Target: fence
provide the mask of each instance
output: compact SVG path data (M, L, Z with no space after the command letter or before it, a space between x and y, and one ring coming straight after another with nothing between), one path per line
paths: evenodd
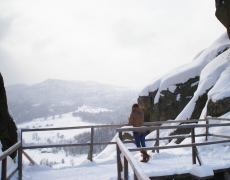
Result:
M117 164L118 180L121 180L121 175L122 167L123 165L124 171L124 180L128 180L128 166L127 159L133 169L134 173L134 179L136 180L137 179L142 180L147 179L145 175L145 177L140 177L140 173L136 170L140 170L140 167L138 165L134 165L132 164L137 164L135 159L131 158L131 156L127 151L127 150L121 141L122 141L122 132L127 131L138 131L142 130L145 131L149 130L153 131L156 130L156 138L150 140L155 140L156 142L154 147L147 147L128 149L130 151L137 151L156 150L159 154L159 150L162 149L178 148L187 147L192 147L192 164L196 164L196 157L198 161L201 166L203 163L196 146L200 146L213 144L226 143L230 142L230 136L217 135L213 134L209 134L209 128L211 127L230 126L230 123L216 124L209 124L209 119L212 120L221 120L230 121L230 119L220 118L206 118L203 120L193 120L177 121L173 121L173 122L188 123L202 121L206 121L206 124L195 124L189 125L167 126L157 126L153 127L123 128L116 129L119 134L119 135L116 140L117 144ZM182 128L190 128L191 130L191 135L175 136L166 137L160 138L159 135L159 130L164 129L179 129ZM191 144L176 145L166 146L159 146L159 140L172 139L185 138L189 138L187 137L191 137ZM209 142L207 142L208 138L208 136L212 136L224 138L228 138L228 140L224 140ZM195 135L195 128L203 128L201 127L206 128L206 130L205 134L199 134ZM195 137L199 137L201 136L205 136L205 138L206 142L200 143L195 143ZM120 151L122 151L124 156L124 162L122 165L120 156ZM169 123L173 123L169 121L165 121L167 122L158 122L158 124ZM142 174L145 172L141 172Z
M116 142L94 142L94 130L95 128L108 127L117 127L126 126L129 124L117 124L113 125L102 125L84 126L69 127L55 128L48 128L30 129L21 129L21 141L23 138L23 132L41 131L47 131L64 130L79 129L83 129L90 128L91 130L91 141L86 143L71 143L73 144L65 143L55 144L31 145L24 145L23 144L22 149L29 149L44 148L59 147L76 146L90 146L88 159L91 161L93 161L93 146L96 145L112 144L116 144Z
M114 127L131 126L128 124L116 124L112 125L101 125L83 126L68 127L54 128L47 128L29 129L21 129L21 143L22 141L24 132L43 131L49 131L62 130L79 129L83 129L90 128L91 130L91 141L86 143L75 143L69 144L70 143L63 144L65 143L57 144L51 144L27 145L22 145L22 149L28 149L45 148L58 147L77 146L90 146L88 159L91 161L93 161L93 146L96 145L103 145L116 144L116 142L94 142L94 130L95 128L108 127ZM159 122L144 122L144 126L157 125L161 122ZM124 143L136 142L132 140L130 141L125 141ZM192 122L197 122L197 120L189 120ZM163 123L172 123L170 122L162 122ZM149 139L148 141L155 140L153 139ZM182 122L180 121L174 121L177 122Z
M56 147L79 146L90 146L88 159L93 161L93 145L102 145L117 144L117 149L118 157L120 157L120 150L126 154L124 162L125 172L125 176L127 180L128 165L128 161L134 169L135 174L135 178L142 179L147 176L143 176L143 172L140 172L140 168L135 168L137 163L133 162L134 160L129 153L122 144L125 143L134 143L135 141L133 140L121 142L122 138L122 131L130 131L143 129L144 130L156 130L156 138L150 139L145 140L150 141L156 140L155 147L129 149L129 151L152 150L156 150L158 153L160 149L174 148L185 147L194 147L192 151L193 155L193 164L196 160L195 156L197 156L199 162L199 155L196 146L209 144L230 142L229 140L214 142L199 143L195 143L195 137L201 136L205 136L207 141L208 136L213 136L225 138L230 138L229 136L216 135L208 133L208 127L223 126L230 125L230 123L226 124L209 124L208 119L226 120L230 120L230 119L210 118L207 119L196 120L174 121L169 121L145 122L143 126L153 126L155 127L132 128L120 128L116 130L119 134L119 138L116 138L116 142L94 142L94 129L102 127L113 127L130 126L127 124L103 125L85 126L68 127L56 128L51 128L29 129L21 129L21 142L17 143L7 150L0 156L0 160L2 161L2 180L9 179L13 176L14 173L19 172L19 180L23 179L22 178L22 155L23 149L28 149L45 148ZM86 143L60 144L54 144L32 145L24 145L21 143L23 138L23 132L40 131L46 131L78 129L82 129L83 128L91 128L91 141ZM159 129L177 129L179 128L191 128L191 135L181 135L159 138ZM170 139L187 138L191 137L193 144L173 146L169 146L165 147L159 146L159 140ZM18 150L18 165L16 169L7 177L6 169L7 165L6 157L16 150ZM195 125L171 126L159 126L157 125L168 123L195 123L201 121L205 121L207 124ZM197 127L206 127L206 134L195 135L193 129ZM122 170L121 160L122 159L118 158L118 178L120 177L120 173Z
M29 129L21 129L21 138L20 136L21 141L17 143L7 150L0 156L0 161L2 161L2 175L1 179L3 180L10 179L18 170L19 174L19 180L23 179L22 178L22 157L23 149L29 149L44 148L57 147L78 146L90 146L88 158L91 161L93 161L93 146L96 145L103 145L116 144L116 142L101 142L95 143L94 140L94 130L95 128L106 127L113 127L130 126L127 124L116 124L114 125L104 125L84 126L69 127L55 128L49 128ZM87 143L83 143L63 144L54 144L34 145L24 145L21 143L23 138L23 132L42 131L64 130L73 129L81 129L84 128L90 128L91 130L91 141ZM7 162L6 157L12 153L17 150L18 150L18 165L12 173L7 177ZM159 122L145 122L144 125L154 125L159 124ZM135 141L127 141L123 143L129 143ZM28 155L27 158L31 161L30 157ZM151 141L151 139L148 140ZM198 121L193 121L196 122Z
M107 144L105 145L114 144L118 143L116 142L99 142L95 143L94 140L94 130L95 128L106 127L115 127L130 126L127 124L116 124L114 125L104 125L84 126L69 127L55 128L49 128L29 129L21 129L21 142L19 142L6 151L0 156L0 160L2 160L2 180L9 179L19 170L19 180L23 179L22 178L22 157L23 149L29 149L44 148L57 147L78 146L90 146L88 158L91 161L93 161L93 146L96 145L102 145ZM24 145L21 143L23 138L23 132L42 131L65 130L76 129L81 129L83 128L90 128L91 130L91 141L87 143L83 143L63 144L53 144L33 145ZM18 150L18 166L7 178L6 175L6 170L7 164L6 157L16 150ZM165 123L172 123L167 121L165 122L144 122L145 127L146 126L157 125ZM133 143L136 141L131 140L129 141L122 142L125 143ZM198 120L190 120L190 122L198 122ZM146 141L151 141L155 139L149 139ZM181 121L173 121L176 122L183 122Z

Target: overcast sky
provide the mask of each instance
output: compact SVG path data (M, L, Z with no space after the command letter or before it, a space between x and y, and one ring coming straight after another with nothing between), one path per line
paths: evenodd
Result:
M103 83L133 87L139 87L147 83L155 77L163 74L172 69L187 63L191 62L197 53L206 48L222 34L227 30L224 27L215 17L215 0L0 0L0 70L3 76L6 86L19 83L30 84L41 82L49 78L56 79L89 81L95 81Z

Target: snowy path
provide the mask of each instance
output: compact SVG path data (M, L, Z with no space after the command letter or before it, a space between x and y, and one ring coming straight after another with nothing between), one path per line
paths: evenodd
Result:
M140 163L141 167L149 177L158 176L178 174L191 173L198 176L207 176L212 175L213 171L211 170L226 168L230 167L230 146L214 145L214 147L209 146L205 146L198 148L202 159L204 163L204 166L192 165L191 148L183 148L177 149L161 150L159 154L155 153L148 152L151 156L150 162L146 163ZM48 179L71 180L84 180L88 179L101 180L117 180L117 167L116 163L101 164L94 161L95 162L86 161L85 163L77 166L71 167L65 167L58 169L54 169L46 166L42 166L36 165L31 167L29 166L23 166L23 180L44 180ZM133 178L133 172L131 167L129 165L129 179L132 180ZM140 153L133 155L139 161L141 158ZM17 174L11 179L13 180L17 180Z
M93 163L90 165L86 166L82 166L67 168L57 169L53 169L48 167L42 166L29 167L23 168L23 180L47 180L51 179L66 180L84 180L88 179L99 180L116 180L117 178L116 164L108 165L97 165ZM12 180L18 178L16 174Z

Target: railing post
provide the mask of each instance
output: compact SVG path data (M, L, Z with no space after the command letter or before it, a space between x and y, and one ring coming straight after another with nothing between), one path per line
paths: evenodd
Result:
M156 146L159 146L159 129L157 129L156 134L156 139L157 137L156 142ZM157 149L156 152L159 153L159 149Z
M2 169L1 180L6 180L7 176L7 156L6 158L2 160Z
M192 146L192 163L195 164L196 164L196 155L195 152L196 154L195 149L197 147L193 146ZM195 137L194 128L191 128L191 142L192 144L195 143Z
M207 141L208 140L209 128L210 127L206 127L206 134L205 141ZM206 120L206 125L210 124L209 123L209 119Z
M118 180L121 180L121 176L122 168L121 159L120 155L121 153L120 149L118 145L116 145L117 149L117 164L118 176ZM122 132L118 132L118 135L121 141L122 141Z
M134 180L138 180L137 176L136 175L134 170Z
M18 174L19 172L18 178L19 176L19 180L22 180L22 142L21 140L21 145L18 150L18 172L19 170Z
M128 162L125 156L124 157L124 180L128 180Z
M203 163L198 151L198 150L195 146L196 156L200 165L200 167Z
M119 132L119 137L122 142L122 132Z
M17 179L22 180L22 149L23 143L22 132L24 131L20 130L21 145L18 150L18 176L19 178Z
M92 161L93 161L93 148L94 134L94 127L91 127L91 138L90 151L90 155L89 160Z
M120 149L118 145L119 144L116 144L117 154L117 166L118 180L121 180L121 174L122 168L121 165L122 167L121 163L120 154Z

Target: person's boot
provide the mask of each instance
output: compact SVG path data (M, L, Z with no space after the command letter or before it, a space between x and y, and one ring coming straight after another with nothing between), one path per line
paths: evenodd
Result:
M143 158L144 159L139 162L146 162L147 163L148 162L150 157L147 153L146 151L140 151L142 155L141 155Z
M144 158L139 162L146 162L147 163L148 162L150 157L147 153L146 151L140 151L142 155L140 155Z
M139 162L147 162L147 161L146 157L142 157L144 158Z
M141 155L143 158L140 162L146 162L146 157L144 155L143 151L140 151Z

